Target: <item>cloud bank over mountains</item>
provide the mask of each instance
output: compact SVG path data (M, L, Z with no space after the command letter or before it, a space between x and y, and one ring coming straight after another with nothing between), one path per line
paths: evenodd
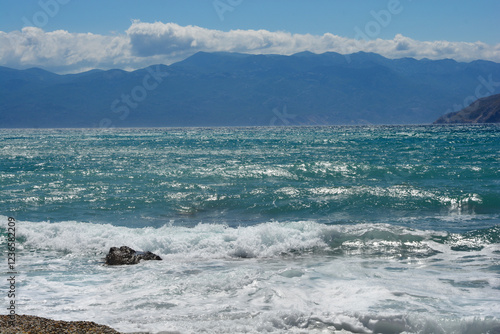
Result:
M481 42L417 41L399 34L391 40L371 39L361 31L352 39L328 33L323 35L295 34L280 31L274 32L263 30L241 30L221 31L195 26L181 26L177 24L160 22L150 23L134 21L124 34L110 35L102 35L87 33L73 33L62 30L47 32L35 27L24 27L22 31L0 32L0 65L22 69L32 67L40 67L58 73L76 73L95 68L104 69L118 68L128 70L136 69L159 63L168 64L181 60L199 51L214 52L236 52L254 54L274 54L289 55L304 51L310 51L316 53L333 52L349 54L361 51L378 53L388 58L401 58L405 57L437 59L449 58L466 62L479 59L500 62L500 44L492 45Z

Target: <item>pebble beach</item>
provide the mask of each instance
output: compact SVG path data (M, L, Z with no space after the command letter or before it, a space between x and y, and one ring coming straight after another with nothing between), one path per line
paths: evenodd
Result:
M0 334L119 334L121 333L107 326L88 321L59 321L35 316L25 315L15 315L15 326L13 327L9 322L11 320L8 315L0 315Z

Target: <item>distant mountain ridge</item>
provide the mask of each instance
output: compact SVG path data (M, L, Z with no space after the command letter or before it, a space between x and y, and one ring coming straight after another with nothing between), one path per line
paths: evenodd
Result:
M467 107L459 111L446 114L442 116L433 123L437 124L478 123L500 123L500 94L495 95L479 99Z
M59 75L39 69L18 70L0 67L0 127L123 127L230 126L360 124L420 124L431 123L446 112L461 110L465 99L475 92L482 79L500 81L500 64L487 61L464 63L448 60L388 59L376 54L362 52L349 55L333 53L316 54L304 52L290 56L200 52L173 65L157 65L130 72L119 70L95 70L77 74ZM487 93L498 93L499 86L495 90Z

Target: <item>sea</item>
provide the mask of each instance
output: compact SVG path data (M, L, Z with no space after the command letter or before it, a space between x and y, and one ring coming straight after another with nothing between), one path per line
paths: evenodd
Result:
M500 333L500 125L430 126L378 126L92 129L0 129L0 225L2 252L1 314L9 314L8 230L10 217L15 219L15 312L68 321L84 320L110 326L123 333ZM163 261L145 261L136 265L108 266L103 261L110 248L124 246L161 255Z

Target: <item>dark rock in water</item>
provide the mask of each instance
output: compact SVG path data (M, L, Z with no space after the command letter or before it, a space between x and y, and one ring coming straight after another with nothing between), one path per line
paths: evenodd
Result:
M142 261L143 260L162 260L161 257L149 251L145 252L136 252Z
M148 251L146 252L142 252L136 251L126 246L121 246L120 248L116 247L111 247L109 252L106 256L105 261L107 265L127 265L136 264L143 260L162 260L160 256Z

